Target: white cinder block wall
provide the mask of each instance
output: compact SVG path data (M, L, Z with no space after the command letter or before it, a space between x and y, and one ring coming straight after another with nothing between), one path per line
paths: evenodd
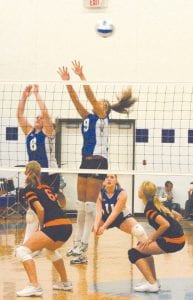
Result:
M80 60L83 65L87 79L93 81L156 82L154 89L158 82L192 82L193 58L192 54L193 38L192 32L193 22L192 14L193 8L193 2L189 0L153 1L138 0L134 1L128 0L109 0L109 7L104 11L93 12L83 8L83 0L19 0L2 0L0 4L0 29L1 33L0 40L1 44L0 57L0 81L17 81L22 82L55 81L60 80L57 73L57 68L62 65L66 65L70 68L70 61L74 59ZM188 128L193 128L191 121L192 109L191 87L185 85L186 100L184 102L184 84L182 84L179 99L171 101L171 97L165 98L164 102L171 103L172 108L167 104L164 108L164 113L160 113L164 100L155 97L150 93L150 98L146 99L140 93L139 102L131 116L137 119L136 128L149 128L151 137L155 138L153 143L150 137L148 145L136 145L136 151L138 167L143 170L149 166L142 166L140 154L145 148L146 158L148 163L152 161L151 149L157 135L159 140L160 128L172 128L176 130L176 135L184 138L184 153L191 156L192 148L187 142L186 136ZM0 91L1 123L1 152L5 153L2 147L7 147L4 142L6 126L17 126L15 114L21 90L25 83L18 88L18 93L4 94L5 83L2 83ZM177 201L183 206L187 197L187 188L192 177L169 176L169 178L153 176L153 180L161 186L167 178L173 181ZM115 32L112 37L105 39L95 35L95 24L100 19L111 19L115 27ZM9 142L7 157L0 158L11 160L18 159L18 153L24 137L20 137L20 143ZM53 117L58 116L58 111L61 103L56 97L54 106L48 103L51 107ZM177 138L177 147L169 146L164 150L174 156L172 151L179 151L181 143ZM146 176L136 176L136 190L138 185ZM135 211L141 211L141 204L136 200ZM181 114L173 104L177 102L179 103ZM155 114L149 110L154 104ZM77 79L73 73L70 79L75 80ZM158 148L163 146L158 142ZM170 119L173 108L174 113ZM147 106L148 101L152 102ZM144 115L144 106L146 111Z

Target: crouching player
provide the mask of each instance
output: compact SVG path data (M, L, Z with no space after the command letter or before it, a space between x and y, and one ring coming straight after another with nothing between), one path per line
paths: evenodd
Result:
M56 200L56 198L49 186L41 184L41 165L35 161L31 161L26 166L25 174L26 176L26 183L25 196L31 209L35 212L38 217L39 221L40 230L35 232L24 243L24 244L16 249L16 257L22 262L29 279L29 285L17 292L17 296L23 297L38 296L42 296L43 291L38 281L36 269L34 261L32 258L34 252L45 248L46 250L47 258L51 260L55 268L60 275L61 281L53 286L53 289L62 290L68 290L72 289L72 283L68 280L63 260L61 255L57 249L61 247L68 239L71 235L72 231L72 226L70 220L66 219L65 214L59 206Z

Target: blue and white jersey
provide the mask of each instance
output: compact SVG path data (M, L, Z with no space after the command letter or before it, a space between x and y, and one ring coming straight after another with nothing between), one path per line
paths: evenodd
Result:
M26 139L26 143L28 156L29 161L35 160L35 161L39 162L42 168L57 168L57 164L55 156L55 138L53 137L49 137L44 134L42 130L38 132L35 132L35 128L27 137Z
M103 217L107 218L111 213L117 202L117 199L119 195L122 191L125 191L121 188L116 188L113 195L110 198L106 192L106 190L104 189L101 190L102 204L102 213ZM121 213L116 217L124 217L128 215L129 214L129 210L126 206Z
M102 157L107 158L108 154L108 129L109 119L108 115L107 117L103 119L99 118L96 114L89 114L83 121L81 130L82 130L83 139L82 156L97 155L104 156Z

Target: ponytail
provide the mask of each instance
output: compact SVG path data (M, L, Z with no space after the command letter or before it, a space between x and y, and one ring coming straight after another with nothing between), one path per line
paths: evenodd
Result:
M35 161L30 161L26 166L26 172L25 170L26 180L26 184L32 187L33 187L37 186L40 182L41 172L41 167L39 163Z
M160 200L156 194L153 199L154 206L158 209L158 211L162 212L163 214L168 215L171 217L173 217L173 215L171 211L166 207L164 205Z
M155 184L149 181L144 181L141 186L143 194L144 194L145 198L145 202L147 203L149 202L153 202L154 205L157 209L159 211L166 215L168 215L173 218L175 218L174 217L171 211L166 207L164 205L160 200L157 194L157 188Z
M128 90L123 91L121 95L119 96L117 96L118 102L114 104L109 104L109 113L111 109L119 113L123 113L128 114L129 112L130 107L132 107L137 100L137 98L134 98L132 95L132 89L130 88L126 89Z
M26 184L30 186L31 187L36 187L38 184L39 183L37 175L33 172L30 172L27 177L26 180Z

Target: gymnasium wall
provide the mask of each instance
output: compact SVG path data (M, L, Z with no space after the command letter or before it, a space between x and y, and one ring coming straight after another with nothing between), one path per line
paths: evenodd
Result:
M134 1L128 0L109 0L109 8L103 11L90 11L84 8L82 0L59 0L55 1L49 0L2 0L0 4L0 28L1 32L0 79L2 83L0 88L1 98L0 103L3 113L1 113L1 153L5 151L5 126L17 126L15 113L21 91L26 83L22 83L15 92L5 93L6 87L4 81L34 82L43 81L61 81L56 71L60 65L67 65L71 71L70 61L74 59L80 60L83 65L87 80L98 81L151 82L155 82L152 89L156 90L157 82L192 82L193 59L192 52L193 38L192 34L193 20L192 16L193 4L191 0L152 1L138 0ZM140 102L130 117L136 118L136 128L148 128L159 140L157 149L164 149L160 141L161 135L160 128L175 128L177 136L183 136L184 153L191 154L193 149L187 142L187 130L193 127L191 120L192 110L192 97L191 83L188 87L183 84L178 87L180 95L177 102L184 101L184 92L186 99L180 114L177 108L172 115L172 122L170 116L173 108L170 104L175 103L175 99L171 97L160 120L159 127L155 128L155 117L148 117L153 114L150 108L154 107L158 116L163 107L163 100L156 98L155 93L150 93L148 100L147 93L139 95ZM170 176L170 178L152 176L154 180L161 186L167 178L174 181L176 200L184 206L187 195L187 189L192 177ZM142 171L147 170L148 164L152 162L152 139L150 139L148 145L136 144L137 164ZM116 30L112 37L105 39L97 36L94 29L97 21L104 18L112 20ZM23 142L23 137L19 136L19 142L8 142L8 160L12 159L13 166L18 158ZM63 116L62 110L58 113L61 103L56 97L55 101L59 101L56 106L52 106L47 99L48 107L52 109L53 118ZM147 166L143 166L142 162L143 158L139 153L146 151ZM136 176L136 188L143 178L147 180L146 176ZM174 145L167 145L165 151L172 155L171 149ZM182 141L176 140L177 148L173 150L178 152ZM142 210L141 205L136 201L136 211ZM76 76L72 73L71 80L77 80ZM48 92L44 98L50 99ZM175 91L175 83L171 90ZM166 89L164 84L162 95ZM136 92L138 95L140 90L136 88ZM154 159L160 159L158 154ZM45 84L41 84L44 91ZM147 100L151 104L147 107Z

